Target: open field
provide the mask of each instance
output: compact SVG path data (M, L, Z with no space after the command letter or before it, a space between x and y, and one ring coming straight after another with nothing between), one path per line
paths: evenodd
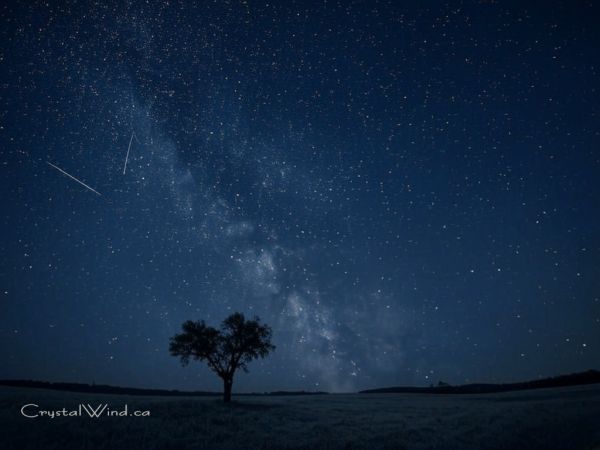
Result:
M343 394L316 396L273 397L253 396L237 398L232 405L224 405L215 397L199 398L145 397L73 393L36 389L0 387L0 448L4 450L36 448L51 449L254 449L547 449L600 449L600 385L481 395L363 394ZM121 411L127 403L130 415L135 410L150 410L150 417L42 417L27 419L20 414L21 406L30 403L40 405L26 410L31 416L41 410L75 410L81 402L95 407L105 404L112 410Z

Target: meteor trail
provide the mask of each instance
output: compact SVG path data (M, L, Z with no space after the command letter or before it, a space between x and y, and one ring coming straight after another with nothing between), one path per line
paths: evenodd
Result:
M133 138L135 134L136 133L132 132L128 147L126 155L126 157L123 170L123 174L125 174L128 160L128 155L129 157L130 150L132 143ZM137 137L136 135L136 139L137 141Z
M48 165L58 170L65 175L82 185L93 192L100 196L102 195L97 191L86 184L80 180L66 172L64 170L57 166L47 161L46 161Z

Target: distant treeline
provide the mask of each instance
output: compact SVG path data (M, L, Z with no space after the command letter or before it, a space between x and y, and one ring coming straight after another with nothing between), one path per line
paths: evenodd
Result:
M475 394L546 388L560 387L600 383L600 371L590 370L583 372L523 382L499 384L471 384L451 386L446 383L440 382L438 386L424 387L393 387L364 390L359 393L404 393L437 394ZM204 396L222 396L222 392L169 390L161 389L148 389L77 383L51 382L28 380L0 380L0 386L49 389L54 390L87 393L147 396ZM271 392L241 393L234 396L283 396L306 395L324 395L329 393L320 391L313 392L301 391L275 391Z
M600 383L600 372L595 370L587 370L589 371L523 382L499 384L470 384L453 386L442 382L437 386L425 387L393 387L365 390L359 392L361 393L416 393L439 394L470 394L493 393L511 391L572 386Z
M122 387L103 385L76 383L50 382L31 380L0 380L0 386L5 386L27 388L36 388L85 393L110 394L125 395L148 396L213 396L220 397L224 394L220 392L198 391L187 391L156 389L149 389ZM248 396L252 395L277 396L310 395L322 395L328 393L319 391L315 392L299 391L273 391L275 392L252 393L247 393L235 394L235 396Z

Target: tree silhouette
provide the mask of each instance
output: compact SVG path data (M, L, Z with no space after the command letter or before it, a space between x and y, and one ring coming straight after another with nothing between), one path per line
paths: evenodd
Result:
M203 361L224 381L224 402L230 402L234 373L239 368L248 373L247 364L254 359L263 358L276 348L271 343L272 330L268 325L260 323L260 319L256 317L252 320L246 320L243 314L236 312L228 317L223 321L219 330L206 325L204 321L185 321L182 326L183 333L177 334L170 338L170 354L179 357L183 366L187 365L191 359Z

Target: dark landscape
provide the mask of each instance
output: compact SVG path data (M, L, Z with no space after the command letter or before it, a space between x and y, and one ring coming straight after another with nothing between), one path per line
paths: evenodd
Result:
M361 394L397 393L446 394L467 394L492 393L512 391L574 386L600 383L600 371L590 370L583 372L523 382L498 384L485 383L451 386L442 382L436 386L426 387L413 387L403 386L383 388L377 388L360 391ZM77 383L50 382L31 380L0 380L0 386L4 386L24 388L34 388L73 392L149 396L184 396L188 397L201 396L222 396L221 392L168 390L162 389L146 389ZM234 396L259 396L325 395L329 392L315 391L310 392L302 391L274 391L268 392L235 393Z
M79 393L29 388L0 387L0 443L3 450L52 449L76 448L82 450L123 448L151 450L188 449L256 449L335 450L339 449L374 450L382 449L507 450L519 449L538 450L596 450L600 444L600 434L597 419L600 415L600 384L488 394L450 395L416 394L348 394L280 396L242 396L227 404L214 397L135 396ZM19 409L26 403L35 403L46 409L76 408L79 403L95 406L106 404L117 410L127 403L129 410L150 410L150 417L66 417L29 419L21 416Z
M284 392L234 394L232 403L222 403L220 393L139 389L72 383L52 383L23 380L0 380L0 416L3 426L0 442L3 450L38 448L59 449L69 448L88 449L227 449L248 448L273 449L489 449L597 449L600 444L600 430L597 426L597 418L600 414L600 371L591 371L522 383L443 386L428 388L398 387L343 394ZM24 418L18 408L31 402L46 410L75 410L80 403L96 408L103 404L118 412L127 404L129 415L135 410L150 410L149 417L90 417L84 413L82 417ZM37 408L29 407L28 414L37 413Z

